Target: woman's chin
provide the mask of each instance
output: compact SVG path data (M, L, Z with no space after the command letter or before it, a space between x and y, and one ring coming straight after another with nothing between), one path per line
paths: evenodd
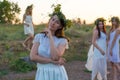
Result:
M54 31L56 30L52 28L48 28L52 31Z

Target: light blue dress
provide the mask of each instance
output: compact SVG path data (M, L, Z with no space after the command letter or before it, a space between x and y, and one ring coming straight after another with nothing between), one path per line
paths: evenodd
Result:
M47 64L37 63L37 69L36 76L35 80L68 80L68 77L65 69L63 65L57 65L50 63ZM33 42L37 42L41 44L40 45L38 48L38 54L45 57L50 58L50 47L49 38L46 36L44 35L46 34L40 33L36 35L33 41ZM55 44L56 47L61 44L66 46L66 49L68 47L68 45L67 47L68 43L66 39L64 38L58 38L54 36L53 37Z
M112 57L109 52L110 52L110 48L112 44L112 42L114 38L116 31L115 29L114 31L110 33L110 40L108 46L108 57L109 61L116 63L119 63L120 61L120 42L119 44L120 38L120 34L117 38L116 41L112 50Z
M102 54L95 46L94 49L93 59L92 70L92 80L95 80L93 79L97 76L96 75L100 73L100 74L99 78L103 78L102 79L107 80L106 71L107 73L107 66L106 59L106 55L107 54L103 55ZM101 37L96 40L97 45L106 53L106 34L103 33L103 32L99 32L101 33ZM101 79L97 79L100 80L101 80Z

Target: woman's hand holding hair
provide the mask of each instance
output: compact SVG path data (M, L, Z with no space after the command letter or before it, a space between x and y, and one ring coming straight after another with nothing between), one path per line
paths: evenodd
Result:
M46 34L49 38L52 37L52 34L49 28L45 28L45 30L44 30Z

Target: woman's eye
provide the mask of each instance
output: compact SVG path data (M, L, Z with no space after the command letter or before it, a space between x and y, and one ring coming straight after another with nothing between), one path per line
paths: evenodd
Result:
M54 19L53 17L52 21L56 20Z
M58 20L56 23L59 24Z

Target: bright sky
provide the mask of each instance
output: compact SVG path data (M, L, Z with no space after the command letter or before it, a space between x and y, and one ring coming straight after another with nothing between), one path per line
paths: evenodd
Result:
M86 19L86 23L90 23L94 21L95 19L99 17L103 17L108 20L111 16L118 16L119 18L120 14L120 0L9 0L7 1L15 2L16 4L16 1L21 9L20 19L22 19L22 17L24 13L27 6L32 4L34 5L33 10L33 21L35 24L39 24L39 23L48 21L49 17L48 18L48 14L52 12L53 9L51 7L52 4L60 3L62 6L62 12L65 14L66 18L70 19L74 19L79 18L82 20Z

